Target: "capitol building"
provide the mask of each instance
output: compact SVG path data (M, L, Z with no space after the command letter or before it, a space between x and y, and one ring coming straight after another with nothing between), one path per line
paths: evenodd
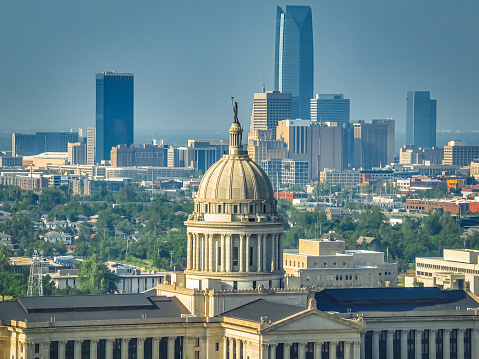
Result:
M159 284L152 290L139 294L44 297L24 297L0 303L0 359L203 359L210 358L243 359L479 359L479 304L475 296L461 291L443 292L436 288L357 288L316 290L315 286L291 288L286 284L283 263L283 222L277 212L277 203L270 181L262 168L243 151L242 138L243 129L236 117L229 129L230 137L229 151L204 174L194 204L194 211L187 219L187 267L185 271L172 273L171 282Z

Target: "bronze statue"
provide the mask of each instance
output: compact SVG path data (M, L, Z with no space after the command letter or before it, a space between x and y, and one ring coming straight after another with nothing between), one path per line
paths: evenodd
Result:
M234 117L234 121L235 123L239 123L238 118L238 102L234 102L234 97L231 97L233 106Z

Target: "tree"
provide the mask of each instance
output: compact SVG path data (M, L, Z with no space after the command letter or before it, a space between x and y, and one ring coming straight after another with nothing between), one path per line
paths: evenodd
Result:
M0 245L0 272L10 271L9 270L10 265L9 262L9 258L8 251L6 247L2 245Z
M106 264L101 261L95 253L90 259L83 261L83 262L79 270L77 279L81 291L85 293L96 294L103 294L107 293L112 294L117 290L116 286L120 279L117 275L110 271Z

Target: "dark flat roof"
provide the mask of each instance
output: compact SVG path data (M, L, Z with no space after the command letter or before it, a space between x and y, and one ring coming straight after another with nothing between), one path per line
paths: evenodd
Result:
M350 289L325 289L315 295L317 302L317 309L324 311L333 311L343 313L350 311L355 312L384 312L421 311L459 310L465 310L468 308L475 308L479 307L479 303L476 301L464 291L442 291L438 288L354 288Z
M261 323L261 316L267 316L271 322L276 322L290 316L304 311L307 308L285 304L272 302L263 299L259 299L255 301L221 314L219 317L227 317L251 321Z
M20 298L10 301L0 302L0 321L14 320L31 322L70 321L101 320L144 319L181 318L181 314L191 314L176 297L156 296L147 296L141 294L88 295L55 297L53 296ZM53 306L48 307L49 303Z

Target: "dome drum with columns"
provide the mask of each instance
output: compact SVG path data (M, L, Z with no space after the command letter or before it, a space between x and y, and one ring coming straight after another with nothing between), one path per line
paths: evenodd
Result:
M186 280L186 287L200 289L251 289L262 285L267 288L279 288L283 286L284 272L282 266L282 246L283 222L277 213L277 205L272 186L264 170L248 157L242 146L242 129L236 117L230 128L230 141L229 152L207 170L200 184L197 197L194 202L194 211L186 221L188 241Z

